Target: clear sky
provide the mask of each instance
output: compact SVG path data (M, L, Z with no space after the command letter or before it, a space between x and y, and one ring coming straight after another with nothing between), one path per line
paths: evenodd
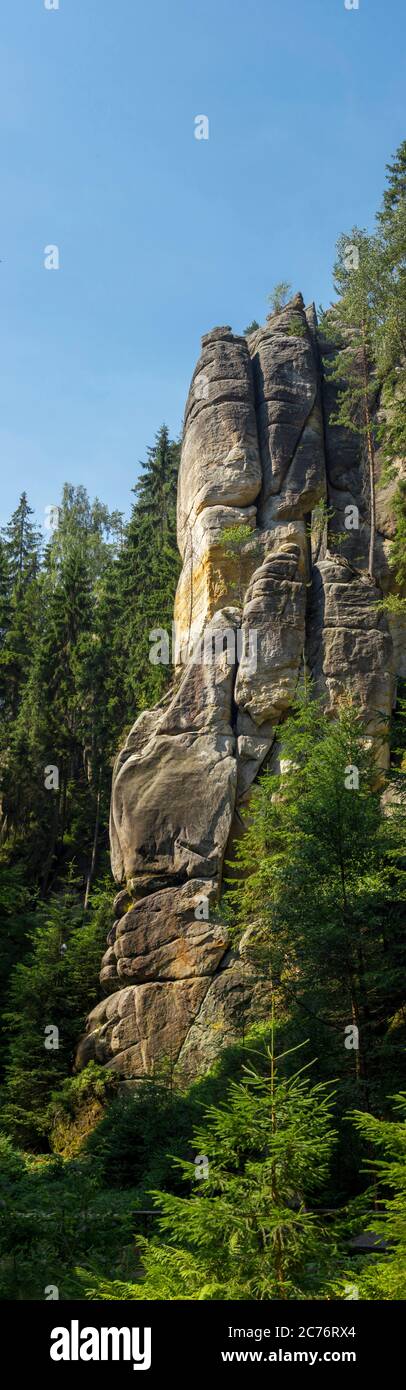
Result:
M266 295L277 280L286 279L316 304L329 302L335 241L340 231L371 224L383 190L385 165L406 133L404 115L406 11L404 0L359 0L359 10L346 10L343 0L98 0L59 0L59 10L46 10L44 0L3 0L0 31L1 187L0 277L3 327L0 368L0 439L3 468L0 521L6 521L25 488L41 522L45 507L57 503L63 482L81 483L107 503L128 513L139 463L163 420L177 437L201 334L217 324L230 323L236 332L267 312ZM44 270L44 246L59 245L60 270ZM209 117L209 140L195 140L195 115Z

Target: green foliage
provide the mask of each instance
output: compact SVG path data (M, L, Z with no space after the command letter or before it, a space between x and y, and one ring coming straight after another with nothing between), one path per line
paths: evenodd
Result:
M107 605L101 602L106 577L113 561L114 547L104 537L111 524L99 502L90 505L84 490L65 487L59 515L59 526L46 547L42 567L25 593L22 607L18 590L14 590L15 616L10 624L5 650L8 672L13 676L9 691L6 686L0 731L5 750L2 775L6 835L5 845L24 860L31 878L38 878L44 891L64 856L66 846L76 838L84 877L89 865L97 802L103 801L106 816L112 747L106 692L109 650ZM57 767L59 786L52 792L45 787L45 768ZM9 661L11 647L14 653L24 648L24 674L20 674L17 660Z
M132 1192L112 1194L101 1188L95 1163L82 1157L67 1163L56 1157L42 1158L35 1161L13 1149L9 1141L0 1137L0 1297L4 1300L43 1300L50 1285L56 1285L61 1299L82 1298L82 1286L75 1273L75 1263L90 1259L97 1267L100 1278L114 1268L118 1277L129 1278L136 1276L138 1266L133 1237L137 1229L136 1204Z
M260 544L255 538L252 528L247 524L238 524L225 528L222 532L221 538L225 556L235 562L236 576L229 587L238 604L243 605L246 584L246 578L244 572L244 563L247 558L259 560L262 553Z
M84 488L65 484L57 524L42 555L25 493L5 532L0 548L0 628L3 636L0 658L0 742L3 843L10 856L24 864L31 881L38 883L43 894L66 877L73 865L87 903L95 873L107 867L107 832L112 764L118 748L140 710L160 697L168 682L168 668L149 663L149 632L157 625L171 629L174 596L180 565L176 542L176 482L180 445L171 442L163 425L144 463L130 520L125 527L120 513L111 513L97 498L91 504ZM45 768L57 767L59 785L51 791L45 785Z
M305 338L307 335L305 326L299 314L294 314L291 321L286 328L286 335L288 336Z
M238 553L241 548L252 535L252 528L247 524L241 524L225 528L222 533L222 539L233 553Z
M22 492L19 503L8 524L2 531L4 545L11 581L19 586L24 586L28 584L38 571L41 545L41 535L30 520L33 512L28 503L27 494Z
M0 861L0 1018L3 1019L8 1000L8 991L11 972L16 965L23 960L29 946L30 934L35 920L33 895L25 882L21 866L10 866L6 863ZM8 1045L7 1031L2 1024L0 1034L0 1072L3 1067L3 1058Z
M331 423L355 431L364 445L368 457L369 471L371 537L369 559L369 572L373 576L376 521L375 514L375 458L377 437L382 445L384 466L382 476L384 482L393 472L393 463L406 455L406 202L405 192L406 142L402 142L393 163L388 166L388 180L374 234L370 235L356 227L349 235L341 235L337 244L337 260L334 270L337 301L322 317L321 329L336 349L333 358L326 366L327 375L337 383L338 408L331 416ZM395 572L398 568L400 552L401 582L404 583L404 523L397 514ZM377 423L377 405L381 407L379 427Z
M344 1094L349 1098L357 1088L365 1106L381 1097L388 1065L398 1067L400 1039L390 1032L390 1020L403 1002L404 953L402 927L406 883L404 854L405 832L405 797L385 816L373 754L366 744L364 725L351 705L344 702L334 724L309 691L281 728L279 750L284 769L283 776L266 773L254 789L246 821L246 832L236 848L237 881L229 888L229 899L240 931L250 930L249 954L259 974L271 975L290 1018L312 1023L312 1039L325 1067L339 1070ZM345 1049L345 1027L359 1028L359 1048Z
M406 615L406 598L401 597L397 594L389 593L384 599L378 600L375 606L377 610L391 614L395 616L401 616Z
M269 295L267 296L268 302L271 307L271 315L279 313L288 301L291 294L291 284L286 281L282 281L276 283Z
M406 590L406 480L400 480L398 484L392 504L396 524L395 535L391 549L389 560L390 566L394 573L397 586L401 589Z
M254 319L243 331L245 337L247 337L258 330L260 326L258 322Z
M369 468L370 522L369 573L373 578L376 523L375 492L375 435L373 413L377 398L376 355L377 314L375 288L379 278L379 261L375 239L359 229L354 227L350 235L342 235L337 242L337 259L334 267L335 287L339 298L325 316L322 323L322 330L336 347L335 354L326 366L327 377L338 384L337 409L330 417L331 424L338 425L356 433L364 442Z
M135 1186L139 1192L141 1206L150 1207L147 1188L164 1187L175 1192L181 1190L181 1178L173 1166L171 1155L182 1157L190 1151L193 1128L199 1123L203 1109L220 1102L230 1081L241 1077L243 1067L249 1063L265 1070L269 1028L259 1025L247 1033L244 1043L225 1048L210 1071L190 1085L186 1092L170 1089L162 1078L146 1080L131 1093L120 1093L107 1108L103 1117L86 1142L86 1150L95 1156L104 1182L118 1187Z
M391 732L391 775L393 781L402 778L406 770L406 678L400 678L398 684L397 702L392 721ZM400 785L403 786L403 780Z
M108 1068L99 1066L92 1060L85 1068L76 1075L67 1077L62 1083L55 1094L55 1105L59 1111L63 1110L68 1115L75 1116L83 1104L94 1099L104 1100L114 1094L117 1089L118 1082L114 1074Z
M140 1240L143 1269L142 1282L121 1293L115 1284L101 1296L154 1299L242 1300L307 1298L316 1297L335 1268L336 1242L321 1218L309 1210L309 1201L323 1189L335 1136L331 1121L331 1098L323 1085L312 1085L302 1069L286 1079L277 1066L286 1059L275 1055L273 1037L267 1059L267 1075L247 1067L242 1082L232 1082L222 1106L211 1106L192 1139L196 1153L208 1161L207 1177L199 1179L195 1163L178 1159L177 1164L191 1193L185 1198L158 1191L153 1194L158 1213L158 1235ZM99 1286L88 1280L88 1296L100 1297Z
M402 141L393 163L387 166L387 186L384 192L382 206L377 219L378 226L377 239L379 248L380 290L379 299L382 327L379 340L379 361L382 377L389 378L391 387L396 395L397 385L401 385L403 396L405 388L406 311L406 141ZM405 444L405 424L399 419L402 444ZM393 437L395 452L400 452Z
M317 549L328 526L334 533L334 544L338 549L349 533L335 531L333 525L336 514L335 508L328 506L324 497L315 506L312 511L310 521L306 526L306 532L317 551Z
M164 693L170 680L170 669L162 664L155 665L150 662L150 634L156 627L171 632L175 591L180 571L180 558L176 543L176 500L180 445L170 441L166 426L162 426L144 464L144 473L134 490L136 498L126 533L126 540L118 558L116 582L119 612L123 620L116 613L114 642L117 649L117 667L127 704L131 709L133 719L145 708L151 707Z
M49 1108L52 1093L71 1072L78 1040L88 1012L97 1000L97 980L109 916L110 896L98 896L93 910L84 919L83 910L73 886L60 894L54 894L46 904L38 904L35 925L30 934L30 954L13 969L9 986L9 1004L5 1016L8 1040L8 1058L6 1067L2 1114L2 1124L18 1143L35 1149L47 1143L51 1120ZM47 1027L58 1028L57 1047L45 1046L50 1036L46 1031Z
M364 1194L363 1203L357 1203L357 1222L364 1208L364 1229L377 1239L377 1248L372 1257L360 1260L351 1271L351 1281L356 1284L359 1298L366 1300L404 1300L406 1295L406 1092L394 1097L396 1118L384 1120L367 1113L355 1111L352 1119L365 1144L367 1152L375 1151L377 1157L367 1159L367 1170L374 1180L373 1189ZM343 1285L340 1280L334 1296L343 1296ZM374 1211L371 1219L371 1207Z

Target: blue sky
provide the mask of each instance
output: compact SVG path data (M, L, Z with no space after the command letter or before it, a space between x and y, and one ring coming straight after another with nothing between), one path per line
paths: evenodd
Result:
M128 513L139 463L163 419L174 436L180 432L185 398L203 331L227 322L239 333L252 318L264 319L268 290L283 277L317 304L329 302L335 241L340 231L371 224L382 194L385 166L404 137L404 57L406 24L404 0L360 0L359 9L347 11L342 0L133 0L60 0L59 10L46 11L43 0L12 0L3 6L0 38L1 186L3 204L0 243L3 329L0 368L0 444L4 471L0 522L7 520L24 487L41 523L45 507L57 503L64 480L85 485L91 494ZM59 245L60 270L44 270L44 246ZM195 115L209 116L209 140L194 139Z

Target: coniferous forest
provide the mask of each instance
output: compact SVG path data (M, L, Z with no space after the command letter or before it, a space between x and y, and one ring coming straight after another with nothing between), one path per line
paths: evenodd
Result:
M279 732L283 775L267 770L258 778L218 911L236 940L250 927L251 957L260 980L273 988L269 1018L244 1032L207 1072L184 1089L174 1084L170 1066L133 1089L122 1089L114 1072L93 1062L75 1071L75 1053L88 1014L100 997L98 976L115 897L109 858L108 819L113 762L136 717L163 697L171 679L170 666L150 663L150 632L171 627L180 560L176 542L176 500L180 447L157 418L157 431L134 486L130 519L89 497L85 487L66 484L51 526L39 531L26 486L0 540L0 992L1 996L0 1297L6 1300L72 1299L231 1300L397 1300L406 1296L405 900L406 896L406 692L400 683L392 720L390 771L379 778L360 714L348 699L333 723L306 681ZM319 312L319 332L335 344L328 371L341 387L336 425L362 434L371 477L370 575L374 575L374 501L394 477L393 586L382 605L394 618L405 613L406 545L406 434L406 147L405 141L390 162L374 232L350 228L338 239L333 307ZM359 770L359 787L348 791L347 767ZM348 262L348 243L357 249L357 272Z

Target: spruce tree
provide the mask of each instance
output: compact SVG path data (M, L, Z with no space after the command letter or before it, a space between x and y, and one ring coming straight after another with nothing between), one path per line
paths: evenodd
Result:
M7 749L12 727L17 716L30 669L31 654L34 648L38 616L38 583L41 555L41 540L39 532L30 520L33 513L23 492L18 506L7 525L3 530L0 545L0 626L1 634L0 657L0 748Z
M359 229L354 227L350 235L342 235L337 242L337 258L334 268L335 287L338 298L322 322L323 332L337 345L337 350L327 369L329 378L338 383L338 407L330 422L342 426L360 435L364 443L368 465L370 501L370 537L368 567L370 577L374 578L374 556L376 529L375 474L376 444L374 420L374 411L378 394L378 382L376 372L376 345L377 323L376 288L378 273L378 259L375 239Z
M4 1039L7 1049L2 1114L2 1125L22 1147L46 1148L49 1123L48 1109L53 1093L72 1070L77 1045L88 1011L97 1000L99 967L109 921L110 894L96 894L93 912L83 920L83 911L74 882L61 893L53 894L47 903L38 905L34 925L29 933L29 952L15 966L10 978L8 1007L5 1013Z
M176 495L180 448L179 444L169 440L166 426L162 426L157 434L154 446L148 450L141 478L134 488L135 500L118 558L115 586L117 659L120 663L120 678L124 689L126 706L133 720L142 709L149 707L159 700L170 682L172 673L170 667L150 664L150 633L157 627L171 634L175 592L180 570L180 558L176 542Z
M382 290L385 301L385 331L383 347L385 352L385 370L392 367L399 369L403 361L403 376L406 348L406 141L402 141L393 162L387 166L387 185L384 192L382 206L377 218L379 241L380 239Z
M177 1298L193 1300L284 1300L320 1297L339 1266L335 1237L317 1211L336 1137L331 1118L332 1090L322 1084L311 1084L305 1064L290 1076L286 1075L287 1054L277 1056L272 1029L272 1040L268 1052L267 1075L246 1067L243 1081L231 1083L222 1106L211 1106L192 1139L197 1161L175 1160L190 1190L185 1198L162 1192L152 1193L158 1214L158 1235L137 1241L144 1275L139 1285L96 1284L89 1279L91 1297L163 1300Z
M406 809L401 786L398 791L399 803L386 815L377 783L375 758L367 744L365 727L356 709L344 701L334 724L325 714L321 703L311 699L309 691L281 728L279 750L284 776L265 773L252 793L244 834L236 851L237 880L229 889L230 916L242 931L250 930L247 948L259 974L271 975L287 1015L306 1022L320 1057L347 1088L347 1097L356 1089L365 1108L381 1097L387 1066L400 1067L400 1042L390 1023L402 1005L404 994L402 975L405 959L402 926L405 891L404 844Z
M179 452L178 446L171 443L167 426L163 424L157 434L154 445L147 449L147 460L141 462L142 474L133 489L137 502L137 510L140 516L145 516L154 526L157 536L162 542L167 534L171 524L176 493Z
M374 1183L356 1203L356 1216L353 1220L353 1229L359 1231L360 1226L376 1240L375 1249L370 1256L358 1257L336 1288L334 1296L348 1297L348 1284L355 1286L358 1299L370 1301L404 1300L406 1296L406 1092L393 1097L394 1115L389 1118L378 1118L370 1114L357 1111L350 1117L365 1146L364 1153L377 1155L366 1159L365 1170Z
M28 503L27 495L24 491L20 497L19 503L8 524L2 532L12 578L13 582L21 584L34 577L39 568L41 545L41 533L30 520L33 514L33 510Z
M118 737L110 696L114 650L111 614L108 599L117 550L116 521L98 501L91 505L84 489L65 486L57 529L46 547L42 570L35 584L35 615L31 595L34 580L19 597L15 619L10 628L3 652L10 689L18 650L25 669L24 685L13 680L19 697L13 703L9 695L10 729L3 710L3 734L6 753L3 772L4 808L9 836L25 836L21 851L45 891L65 853L66 841L84 876L83 892L88 897L97 864L101 824L103 828L105 848L111 765ZM56 769L54 785L47 785L46 769ZM26 639L29 600L31 604L31 631Z
M398 594L386 600L386 606L404 612L405 600L397 596L404 594L406 581L406 484L399 475L399 462L406 456L406 141L402 141L392 164L388 164L388 177L381 210L378 216L380 328L377 346L377 361L382 387L382 419L379 434L383 446L384 466L381 479L384 483L393 478L397 478L397 486L392 506L395 517L395 534L390 559Z

